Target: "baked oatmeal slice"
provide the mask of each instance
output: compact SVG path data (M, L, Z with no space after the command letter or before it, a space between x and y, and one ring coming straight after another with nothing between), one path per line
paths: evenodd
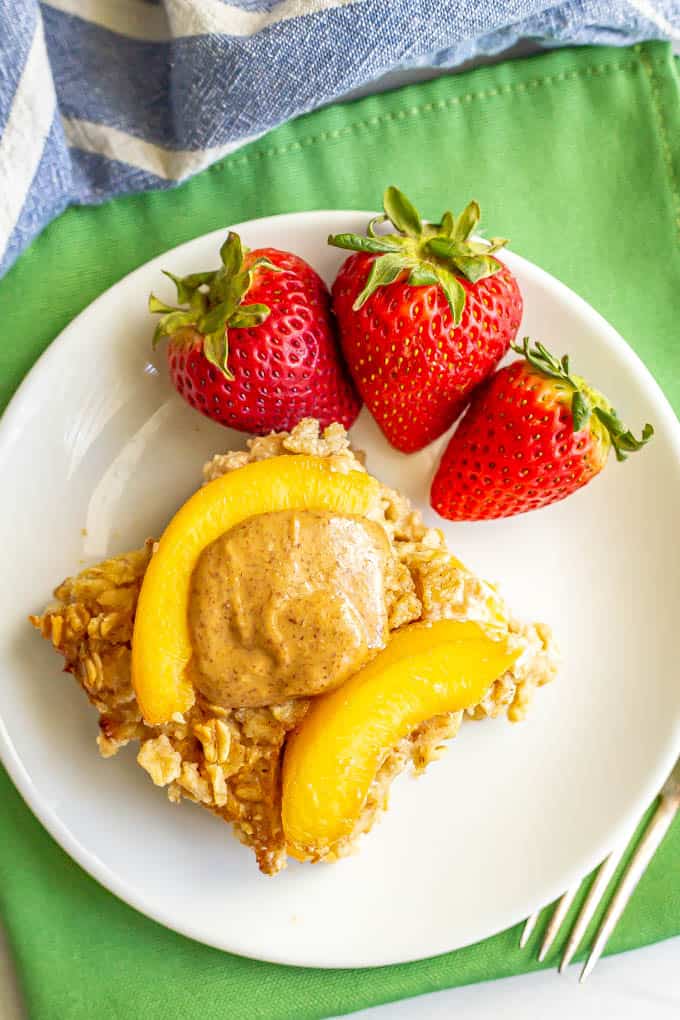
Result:
M98 743L101 754L108 758L129 741L141 742L137 760L155 784L165 788L170 801L193 800L232 824L239 839L254 850L261 870L271 875L285 866L286 850L281 821L281 760L287 734L302 721L310 701L305 696L258 708L224 708L199 696L190 710L157 727L144 722L131 684L131 645L137 599L155 544L147 542L143 549L99 563L64 582L54 591L57 602L31 621L55 647L100 714ZM500 619L525 647L516 664L494 683L480 703L466 713L475 720L504 713L514 722L523 717L535 689L553 678L557 659L549 629L541 624L521 625L511 617L494 589L474 576L448 551L441 531L425 527L418 511L398 492L381 485L380 498L369 517L383 528L394 553L395 568L385 578L389 631L416 621L471 619L494 625ZM304 420L294 431L250 440L247 450L215 456L203 469L206 482L255 461L285 454L311 454L332 459L335 471L364 470L361 460L350 448L346 430L335 424L321 432L316 421ZM349 852L360 834L367 831L386 804L390 781L410 763L419 772L441 753L443 741L455 735L464 715L453 712L424 722L384 757L351 837L334 849L334 857Z

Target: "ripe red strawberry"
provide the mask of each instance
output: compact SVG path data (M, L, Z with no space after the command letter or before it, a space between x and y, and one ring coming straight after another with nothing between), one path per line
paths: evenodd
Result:
M343 352L360 394L390 443L404 453L421 449L446 431L461 413L472 390L494 369L516 335L522 315L522 299L513 273L492 254L506 242L500 239L485 241L471 239L480 217L479 205L472 201L458 218L447 211L438 225L423 224L416 209L398 189L389 186L384 195L384 214L372 219L365 236L342 234L328 238L331 245L358 252L346 259L333 285L333 305L338 321ZM375 224L389 220L398 232L376 235Z
M498 371L477 390L440 463L431 487L431 504L440 515L451 520L477 520L511 516L548 505L566 497L591 480L604 468L611 447L619 461L640 448L653 436L653 426L646 424L639 441L626 429L605 397L576 375L571 374L567 355L559 361L539 342L532 349L527 338L522 346L512 348L525 356Z
M171 377L176 389L191 405L211 419L238 430L259 434L292 429L303 417L316 417L324 427L335 421L349 427L356 418L362 403L343 364L334 330L328 290L316 272L299 256L272 248L244 251L239 236L231 231L221 250L222 266L217 270L178 278L166 272L175 283L181 308L170 307L151 295L149 311L163 313L154 335L154 346L163 336L169 339L167 354Z

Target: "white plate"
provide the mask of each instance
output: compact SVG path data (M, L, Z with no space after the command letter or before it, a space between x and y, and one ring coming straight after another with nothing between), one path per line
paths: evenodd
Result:
M162 525L198 482L202 463L212 452L240 446L244 437L211 424L184 404L169 385L162 352L152 358L146 299L149 290L172 296L159 268L185 273L214 265L223 230L181 246L132 273L91 305L55 341L20 388L0 426L0 530L4 543L0 617L0 746L5 764L31 809L68 853L113 893L168 927L224 950L281 963L322 966L366 966L408 961L461 947L503 929L554 898L597 863L633 825L658 789L680 749L679 633L680 577L680 437L675 415L649 374L611 326L565 287L515 254L505 255L525 294L523 331L571 354L575 368L604 389L636 431L648 419L658 430L652 445L624 465L610 464L602 477L563 504L503 522L445 525L451 548L481 574L499 582L517 613L553 623L565 656L559 681L538 693L527 723L514 726L502 720L466 725L445 758L417 781L407 775L396 782L389 811L362 844L360 854L332 866L292 865L276 879L260 876L251 853L235 841L227 827L202 809L172 806L136 766L132 747L110 762L96 755L96 716L71 678L61 675L55 654L24 621L29 612L41 610L55 583L81 565L137 546ZM269 244L295 250L331 280L343 256L324 243L329 232L364 228L368 213L316 212L249 222L237 228L250 246ZM426 508L428 483L443 442L409 458L392 451L364 412L352 433L373 472Z

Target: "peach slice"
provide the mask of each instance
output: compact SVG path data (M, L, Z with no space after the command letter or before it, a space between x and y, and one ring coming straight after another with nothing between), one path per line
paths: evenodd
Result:
M462 710L479 702L490 685L510 667L521 651L509 643L506 632L492 628L485 630L475 623L444 620L429 624L416 623L402 628L373 660L338 689L315 699L299 728L288 739L284 758L282 816L289 853L301 860L317 859L332 851L337 842L352 832L384 755L420 723L438 714Z
M379 486L375 479L360 471L341 472L332 470L327 458L301 455L283 455L247 465L227 474L198 490L179 510L165 530L144 577L137 608L132 645L132 682L145 721L152 726L166 722L175 714L185 712L194 702L194 690L187 673L192 651L188 623L188 603L192 573L203 550L223 534L247 518L275 511L300 509L321 510L350 515L365 515L379 497Z

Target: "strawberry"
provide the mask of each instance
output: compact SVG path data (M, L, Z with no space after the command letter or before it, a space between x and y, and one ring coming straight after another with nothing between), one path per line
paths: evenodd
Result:
M150 295L149 311L162 314L154 335L154 347L163 336L168 338L167 356L171 378L177 391L195 408L208 417L234 429L259 434L292 429L303 417L316 417L323 427L337 421L349 428L357 416L361 402L343 364L334 330L328 290L319 276L300 256L271 248L245 251L237 234L230 232L220 252L222 265L218 270L192 274L183 278L165 273L175 282L180 308L172 307Z
M472 390L494 369L516 335L522 315L522 301L517 282L508 268L493 255L505 240L480 241L472 238L481 214L477 202L471 202L458 218L447 211L438 225L424 224L415 208L396 187L388 187L384 195L384 214L371 219L365 236L344 233L329 237L329 244L356 252L342 266L332 289L342 348L359 392L391 445L404 452L418 451L445 432L462 412ZM375 225L390 220L397 233L376 234Z
M567 355L558 361L540 342L531 347L527 338L521 347L512 348L524 357L499 370L477 390L443 456L431 487L431 504L440 515L451 520L475 520L507 517L542 507L565 498L590 481L602 470L612 447L619 462L642 447L653 436L653 426L646 424L639 441L626 429L605 397L571 372Z

